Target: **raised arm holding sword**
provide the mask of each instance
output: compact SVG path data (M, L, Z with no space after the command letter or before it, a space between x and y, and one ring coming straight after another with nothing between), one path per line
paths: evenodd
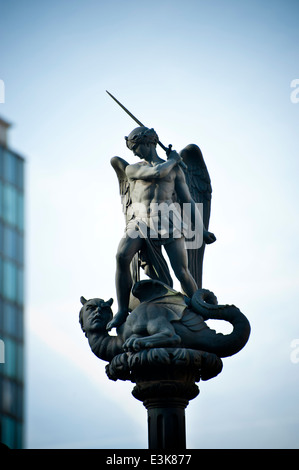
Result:
M181 204L190 204L192 220L200 220L203 233L203 241L207 244L213 243L216 239L214 235L205 228L199 211L187 185L183 169L187 168L180 155L170 147L167 148L160 142L157 133L145 126L130 113L114 96L107 92L139 125L126 138L127 147L142 161L133 164L129 164L119 157L115 157L110 161L117 174L123 193L127 198L127 204L130 208L126 223L125 233L119 244L116 257L116 290L119 310L107 326L108 330L119 326L125 321L129 311L130 295L133 283L131 265L133 258L139 253L153 253L158 248L164 247L175 275L179 281L182 289L186 296L191 297L199 287L188 267L188 258L182 224L175 223L174 218L176 214L169 219L170 208L178 199ZM167 153L167 161L160 158L157 153L156 148L158 143ZM159 278L158 269L153 269L155 276ZM152 208L159 208L159 214L155 214ZM153 224L156 229L153 236ZM169 233L165 235L165 226ZM124 182L126 187L124 191Z

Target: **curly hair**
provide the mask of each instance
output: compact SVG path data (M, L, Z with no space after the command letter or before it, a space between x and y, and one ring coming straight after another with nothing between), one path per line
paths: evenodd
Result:
M131 150L134 150L138 145L143 144L150 144L157 145L159 139L157 134L153 128L150 129L146 127L138 127L131 132L128 137L125 137L127 147Z

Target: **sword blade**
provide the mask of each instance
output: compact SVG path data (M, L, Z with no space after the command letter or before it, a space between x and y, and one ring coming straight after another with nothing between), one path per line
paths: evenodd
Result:
M142 127L147 127L139 121L128 109L113 96L110 92L106 90L107 94L126 112L138 125ZM170 151L172 146L170 145L168 148L163 145L159 140L158 143L158 144L165 152ZM187 168L187 167L183 161L182 161L179 163L182 168Z
M115 98L111 93L106 90L106 91L111 98L129 115L139 126L145 127L130 111Z

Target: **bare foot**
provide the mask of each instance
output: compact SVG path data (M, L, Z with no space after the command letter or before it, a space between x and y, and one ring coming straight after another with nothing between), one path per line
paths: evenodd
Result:
M128 311L124 312L121 311L117 313L116 314L111 321L107 324L106 329L106 330L110 331L113 328L119 327L120 325L124 323L128 315Z

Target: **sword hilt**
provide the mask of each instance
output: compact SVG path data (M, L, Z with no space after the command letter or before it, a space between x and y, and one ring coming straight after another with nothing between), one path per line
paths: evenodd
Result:
M106 90L107 94L127 113L139 126L144 127L144 126L137 118L114 97L111 93ZM168 156L172 149L172 145L171 144L167 147L166 147L159 141L158 140L158 145L160 145L162 149L166 152L167 156ZM188 169L187 168L186 164L182 161L178 164L184 169Z
M170 145L167 147L166 147L159 141L158 143L161 147L166 153L167 156L169 156L169 155L172 150L172 144L168 144ZM187 165L182 161L180 161L179 164L182 168L184 170L188 169L187 168Z

